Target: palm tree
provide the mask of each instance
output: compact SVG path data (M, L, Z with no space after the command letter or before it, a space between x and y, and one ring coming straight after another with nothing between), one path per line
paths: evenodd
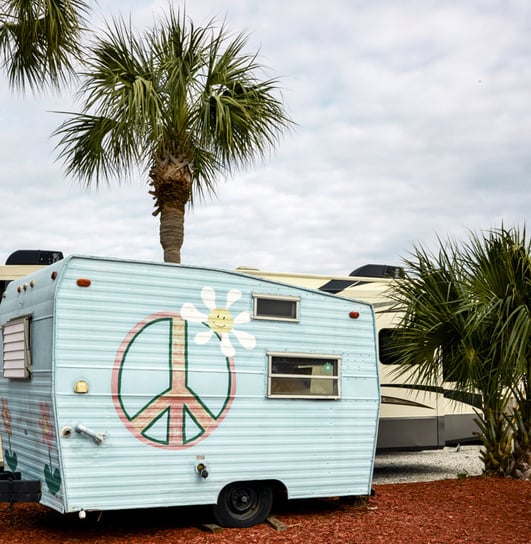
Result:
M529 478L531 474L531 405L531 248L525 237L516 229L508 230L503 227L484 236L472 236L470 242L462 247L451 241L445 242L435 254L416 247L412 258L405 261L412 274L394 284L391 296L405 311L394 349L403 364L402 371L413 372L418 385L437 385L442 374L445 381L454 382L456 390L475 398L484 448L482 456L486 472L506 474Z
M180 262L180 252L183 241L185 206L196 198L213 192L217 176L230 173L264 155L275 146L282 131L290 126L291 122L276 95L277 80L258 80L257 73L261 68L255 55L245 54L246 37L242 34L232 36L223 25L217 28L212 21L204 27L197 27L182 13L170 9L169 14L161 19L159 25L139 36L122 19L114 20L86 54L86 68L81 81L82 112L70 114L54 134L60 137L58 146L67 171L86 185L129 175L137 168L149 175L150 192L155 202L154 215L160 215L160 239L166 262Z
M89 10L87 1L81 0L3 0L0 9L0 55L7 70L8 78L11 86L23 89L27 86L33 89L40 89L48 85L59 87L73 72L73 63L80 55L80 39L85 18Z
M495 363L497 373L502 376L503 391L510 404L506 420L512 435L512 459L508 471L511 475L521 478L531 479L531 242L527 238L525 230L502 228L491 232L481 240L474 238L465 250L472 256L468 280L477 310L471 323L471 328L489 328L489 359Z

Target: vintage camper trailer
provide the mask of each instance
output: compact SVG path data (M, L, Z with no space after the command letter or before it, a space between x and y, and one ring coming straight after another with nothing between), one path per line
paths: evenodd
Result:
M2 436L6 468L25 481L38 482L42 504L64 513L167 506L212 504L215 517L220 525L243 527L263 521L270 511L274 491L280 490L289 498L336 496L365 496L370 494L379 413L379 387L374 315L371 305L234 272L186 266L72 256L9 284L0 306L3 346L0 391Z
M399 324L401 315L388 293L391 281L399 280L404 271L400 267L373 264L360 267L347 276L332 276L311 274L272 272L243 267L239 270L258 277L319 290L352 299L366 301L373 305L376 317L379 349L379 371L381 386L381 406L377 450L417 450L443 447L451 444L478 442L480 430L475 422L476 414L474 407L464 402L464 398L471 399L471 395L460 395L452 383L441 381L438 387L422 387L415 383L411 373L397 374L398 361L389 348L392 342L392 332Z

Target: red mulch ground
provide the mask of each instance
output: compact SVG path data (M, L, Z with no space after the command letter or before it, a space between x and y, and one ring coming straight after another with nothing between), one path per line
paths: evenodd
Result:
M104 513L100 520L94 512L83 521L74 516L63 516L35 504L15 504L13 526L9 509L0 511L0 543L19 544L45 544L49 543L80 544L137 544L210 543L214 544L239 543L294 543L298 544L327 543L353 543L432 544L441 543L528 544L531 540L531 482L497 478L473 477L469 478L417 483L376 485L376 496L369 499L368 504L360 506L346 504L338 499L293 501L275 508L274 516L288 527L280 532L266 524L246 529L225 529L218 533L211 533L201 528L201 522L212 522L207 508L187 508Z

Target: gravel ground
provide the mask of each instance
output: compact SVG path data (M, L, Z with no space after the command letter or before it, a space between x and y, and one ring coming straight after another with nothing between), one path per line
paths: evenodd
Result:
M438 480L456 478L463 476L473 476L482 475L483 465L479 457L480 445L470 445L469 446L447 447L437 450L426 450L415 452L395 452L376 454L373 478L373 484L379 484L434 481Z

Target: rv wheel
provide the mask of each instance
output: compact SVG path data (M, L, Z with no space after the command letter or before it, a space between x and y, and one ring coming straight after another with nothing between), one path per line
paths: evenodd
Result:
M269 514L273 503L273 493L271 485L261 482L238 482L226 486L221 492L219 496L218 501L213 510L215 518L218 524L225 527L240 528L249 527L263 522Z

